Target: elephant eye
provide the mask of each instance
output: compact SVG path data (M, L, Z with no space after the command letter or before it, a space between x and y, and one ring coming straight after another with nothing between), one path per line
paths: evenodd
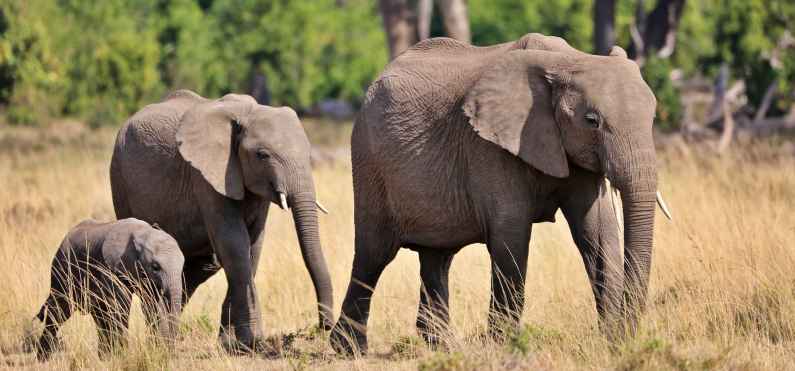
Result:
M152 272L153 271L157 272L160 271L162 269L159 263L155 262L154 261L151 265Z
M590 112L585 114L585 120L588 125L594 128L599 128L601 123L601 119L599 115L595 112Z
M256 155L257 159L261 160L265 160L269 159L270 155L267 153L261 150L256 153Z

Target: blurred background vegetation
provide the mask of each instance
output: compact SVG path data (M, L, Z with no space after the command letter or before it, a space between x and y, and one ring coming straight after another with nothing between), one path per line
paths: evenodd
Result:
M368 86L390 58L421 38L449 35L481 46L514 40L531 31L563 37L576 48L604 55L612 44L623 46L640 65L659 102L657 117L661 129L674 131L693 120L687 91L698 91L711 96L700 119L704 125L721 118L724 96L731 98L728 114L758 119L786 116L793 105L793 82L795 78L795 51L792 30L795 19L795 2L788 0L542 0L183 0L0 0L0 108L7 123L33 125L64 116L86 121L93 126L117 125L143 105L160 99L169 89L188 88L210 98L230 92L250 93L263 103L291 106L306 114L340 106L355 110Z

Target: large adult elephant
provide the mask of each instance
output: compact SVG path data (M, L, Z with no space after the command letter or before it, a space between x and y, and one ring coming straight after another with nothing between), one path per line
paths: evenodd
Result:
M381 273L401 246L418 251L422 285L417 327L426 340L433 343L448 326L448 271L454 254L466 244L486 242L492 263L492 292L489 320L490 333L517 325L524 303L524 284L532 222L553 221L556 210L563 211L590 278L603 329L620 330L626 319L632 328L645 301L652 254L652 239L657 183L652 128L656 100L637 67L620 48L614 48L610 56L595 56L578 51L559 38L530 33L517 41L489 47L473 47L445 37L423 41L392 61L369 89L351 137L354 192L355 248L351 281L331 341L338 351L366 351L366 328L373 291ZM618 218L606 177L619 190L623 207L625 258L621 252Z
M180 90L171 94L161 102L147 106L131 117L119 130L110 167L110 173L114 207L118 218L134 217L158 225L177 240L185 256L184 274L186 303L198 286L223 267L229 285L222 310L221 336L224 344L252 350L262 337L259 305L254 280L261 251L267 214L271 201L284 209L291 208L302 254L316 290L321 325L329 329L331 325L332 288L319 237L315 189L310 166L310 145L296 113L291 108L277 108L260 105L250 96L231 94L217 100L208 100L190 91Z

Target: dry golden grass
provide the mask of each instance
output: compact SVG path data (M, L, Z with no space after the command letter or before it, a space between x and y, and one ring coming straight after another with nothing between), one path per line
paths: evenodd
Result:
M220 274L201 287L183 315L182 336L173 355L149 343L138 306L133 313L130 347L122 354L101 362L97 356L95 328L87 316L77 315L62 328L65 350L44 364L36 363L32 354L23 353L21 343L47 291L50 260L65 232L83 218L112 219L113 215L107 170L112 146L113 131L89 132L74 124L64 124L52 131L0 128L0 367L122 369L409 369L438 370L461 369L700 369L773 370L791 368L795 358L795 278L791 273L795 264L795 160L792 153L777 156L767 143L721 157L710 154L692 155L667 149L661 156L661 187L675 216L673 223L658 218L650 302L639 337L613 348L598 333L591 292L580 260L562 217L555 223L534 226L527 281L527 303L522 320L525 328L504 345L482 340L489 294L489 263L483 246L466 247L454 260L451 276L451 313L455 334L448 352L430 352L416 337L414 327L420 285L416 255L405 249L385 271L374 298L370 329L371 355L360 360L337 359L322 336L305 329L316 323L314 295L300 256L290 214L273 208L268 223L266 244L257 279L265 332L275 338L297 333L295 343L276 358L226 356L215 340L226 282ZM320 219L325 254L331 270L338 308L348 283L353 245L351 176L349 165L344 162L316 169L319 197L332 212Z

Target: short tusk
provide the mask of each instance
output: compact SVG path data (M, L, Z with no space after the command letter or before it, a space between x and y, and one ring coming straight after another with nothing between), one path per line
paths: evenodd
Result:
M327 209L318 201L316 200L315 202L319 210L323 212L324 214L328 214L329 213Z
M660 208L665 216L670 220L672 220L672 216L668 208L659 191L657 191L656 194L656 200Z
M287 210L288 208L286 196L284 193L280 192L279 191L280 202L280 206L283 210Z

